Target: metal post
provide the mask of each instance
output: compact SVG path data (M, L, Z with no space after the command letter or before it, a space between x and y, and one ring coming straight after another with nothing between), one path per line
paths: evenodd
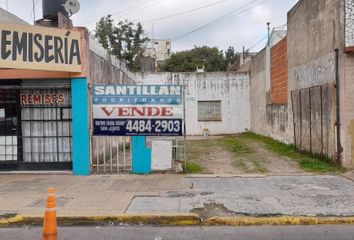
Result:
M187 150L186 127L186 111L185 102L186 102L185 95L185 89L186 91L185 82L185 78L183 78L183 93L182 91L183 99L183 128L184 134L183 132L184 138L184 160L185 170L187 166Z
M324 149L323 142L323 99L322 99L323 97L322 86L320 86L320 100L321 98L320 105L321 109L320 110L320 116L321 120L320 118L321 124L321 158L322 160L324 156L323 149L324 151L323 147Z
M312 113L311 98L311 88L309 88L309 128L310 134L309 132L310 136L310 153L312 153L312 115L311 117Z
M36 20L35 9L35 0L32 0L33 10L33 20L35 21Z
M117 155L116 160L117 169L117 173L119 173L119 151L120 145L119 147L120 143L120 137L117 138L116 147L117 151L116 152Z
M340 132L341 128L340 111L340 92L339 65L339 49L335 49L335 74L336 86L335 84L336 92L336 124L337 152L336 161L339 165L341 162L341 154L342 150L341 143L341 137Z
M126 139L124 136L123 149L123 170L125 173L126 169L126 148L125 150L126 146Z
M113 139L111 135L109 138L110 157L109 161L110 163L110 173L113 173L113 153L112 146L113 148L112 141Z
M103 172L106 173L106 140L104 137L103 142Z
M98 174L99 172L99 154L100 156L99 151L99 138L96 137L96 170Z
M296 130L295 114L294 104L294 100L293 91L291 91L291 101L292 105L293 119L294 136L294 143L295 149L297 149L297 145Z
M267 23L267 27L268 35L268 40L267 45L269 48L270 44L270 24L272 23L268 22Z
M299 103L300 107L299 111L300 110L299 114L300 116L300 141L299 146L300 144L299 150L302 151L302 101L301 90L299 90Z

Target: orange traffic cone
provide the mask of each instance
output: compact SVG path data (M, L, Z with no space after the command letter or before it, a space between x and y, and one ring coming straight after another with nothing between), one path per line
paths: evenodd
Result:
M44 216L42 234L42 240L57 240L57 224L56 211L55 194L54 196L55 190L52 188L48 188L48 194L46 204L45 214Z

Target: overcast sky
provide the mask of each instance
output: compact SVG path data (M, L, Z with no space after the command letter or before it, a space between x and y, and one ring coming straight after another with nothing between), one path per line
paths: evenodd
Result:
M72 17L75 25L80 25L88 27L91 31L95 26L95 23L99 18L108 14L112 14L115 20L127 19L135 22L139 21L143 23L144 29L150 38L154 38L173 39L172 45L173 51L178 51L193 48L193 46L216 46L222 49L227 49L228 46L234 46L237 51L242 51L242 46L249 48L253 46L267 35L267 22L271 22L271 27L277 27L286 23L286 18L288 10L298 1L296 0L181 0L79 0L81 4L81 11ZM8 0L8 10L25 20L29 22L33 22L32 0ZM41 18L42 14L42 0L34 0L36 7L36 19ZM257 51L264 47L266 39L255 47L250 51ZM210 24L198 31L191 32L215 20L219 20L215 24ZM6 0L0 0L0 6L6 9ZM197 10L178 15L179 13L200 8Z

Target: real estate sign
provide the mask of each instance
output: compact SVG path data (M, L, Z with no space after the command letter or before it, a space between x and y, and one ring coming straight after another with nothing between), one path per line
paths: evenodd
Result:
M94 135L125 136L181 136L183 127L182 123L183 115L183 87L180 85L93 85L93 99L92 97L93 109Z

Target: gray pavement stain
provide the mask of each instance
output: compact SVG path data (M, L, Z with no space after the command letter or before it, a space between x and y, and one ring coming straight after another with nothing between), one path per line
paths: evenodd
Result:
M70 203L74 198L72 197L56 197L56 206L59 207L63 207ZM37 199L30 204L25 207L39 208L43 208L44 205L45 207L46 199Z
M280 176L276 177L254 178L189 178L195 188L191 191L171 192L160 193L158 196L141 198L137 197L132 201L126 212L131 213L156 212L179 212L183 213L196 212L202 217L239 215L248 216L277 216L281 215L300 216L354 216L354 183L344 178L336 176Z

